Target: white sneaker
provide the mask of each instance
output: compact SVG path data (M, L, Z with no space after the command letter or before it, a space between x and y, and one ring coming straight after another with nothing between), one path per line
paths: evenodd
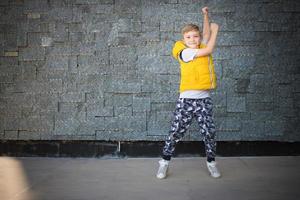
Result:
M159 161L159 168L156 176L158 179L162 179L166 178L168 169L169 161L162 159Z
M210 174L213 178L219 178L221 175L216 165L216 162L214 161L210 162L205 162L207 163L207 167Z

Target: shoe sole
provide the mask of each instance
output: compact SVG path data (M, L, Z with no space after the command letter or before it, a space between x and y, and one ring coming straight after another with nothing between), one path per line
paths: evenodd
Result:
M163 177L159 177L156 175L157 180L158 179L163 179L167 178L168 169L167 169L166 174L167 175Z
M221 175L216 177L211 175L210 173L210 175L211 177L216 179L221 178Z

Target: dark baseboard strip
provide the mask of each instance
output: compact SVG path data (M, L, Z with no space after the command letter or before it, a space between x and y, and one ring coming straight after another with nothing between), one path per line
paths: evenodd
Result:
M7 140L0 140L0 156L29 157L33 157L37 156L42 157L97 157L101 158L105 157L112 158L137 157L159 157L164 144L163 142L145 141L116 142L114 141L63 141L59 140L53 141L35 141ZM219 141L217 144L217 155L226 157L237 156L300 156L300 142L289 142L267 141ZM193 156L200 157L205 157L203 142L197 141L189 142L183 141L178 143L174 157L189 157Z

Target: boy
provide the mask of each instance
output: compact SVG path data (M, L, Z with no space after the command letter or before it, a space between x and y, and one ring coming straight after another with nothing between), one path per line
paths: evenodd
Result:
M216 152L215 129L212 114L212 109L213 105L210 96L209 90L216 88L216 77L214 72L214 68L211 55L215 45L218 29L218 25L213 23L209 25L208 12L208 7L203 7L202 12L204 17L203 24L203 37L201 43L201 36L199 28L197 25L191 24L186 25L182 30L183 40L176 42L173 48L173 56L179 61L181 73L180 84L180 96L177 102L174 117L169 135L165 142L162 154L162 158L159 162L159 168L157 174L157 178L162 179L166 177L169 163L174 152L176 143L180 141L190 124L194 116L195 117L200 127L200 132L204 139L207 161L207 167L209 172L212 177L217 178L221 176L221 175L216 166L215 158Z

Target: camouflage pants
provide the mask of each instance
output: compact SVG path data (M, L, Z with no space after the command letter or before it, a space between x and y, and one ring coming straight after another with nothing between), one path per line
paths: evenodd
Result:
M188 99L180 98L177 102L173 120L172 122L171 129L165 143L162 154L162 157L167 160L170 160L175 148L176 143L180 141L183 138L184 134L190 125L194 116L199 124L200 129L200 133L203 137L203 139L205 146L206 156L209 158L214 158L216 154L215 127L213 120L213 104L211 98L197 99Z

